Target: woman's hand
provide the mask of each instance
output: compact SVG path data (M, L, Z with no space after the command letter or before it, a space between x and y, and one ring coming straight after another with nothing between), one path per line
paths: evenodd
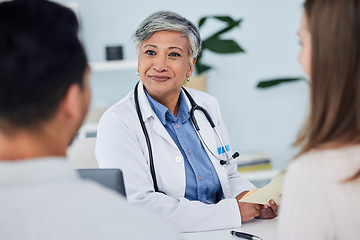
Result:
M242 202L238 201L249 191L245 191L241 193L236 197L236 199L238 204L241 217L241 222L243 223L253 219L254 218L260 216L261 205L252 203Z
M261 205L259 217L258 215L257 218L264 219L270 219L274 218L278 216L278 206L272 199L269 201L269 205Z

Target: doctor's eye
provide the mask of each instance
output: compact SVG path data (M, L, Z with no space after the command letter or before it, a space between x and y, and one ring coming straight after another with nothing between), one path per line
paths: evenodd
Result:
M178 53L176 52L172 52L168 55L171 57L180 57L182 56Z
M149 55L156 55L156 53L152 50L148 50L144 52L146 53L144 54Z

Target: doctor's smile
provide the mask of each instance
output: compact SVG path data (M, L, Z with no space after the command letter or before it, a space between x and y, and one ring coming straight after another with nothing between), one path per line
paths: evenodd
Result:
M159 82L163 82L168 80L172 78L170 77L161 76L155 75L150 75L149 77L153 80Z

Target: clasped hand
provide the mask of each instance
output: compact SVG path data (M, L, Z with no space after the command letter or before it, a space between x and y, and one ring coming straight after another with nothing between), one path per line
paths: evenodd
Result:
M266 219L270 219L275 218L278 214L278 205L271 199L268 204L265 205L253 203L242 202L238 201L249 191L245 191L240 194L236 197L240 212L241 216L241 219L242 223L246 222L254 218Z

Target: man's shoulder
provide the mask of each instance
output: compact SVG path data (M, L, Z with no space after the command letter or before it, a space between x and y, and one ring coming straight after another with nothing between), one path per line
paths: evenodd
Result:
M69 239L105 239L109 240L122 239L147 239L151 240L164 239L179 239L179 235L174 230L161 220L139 207L127 203L124 197L93 182L81 180L77 181L71 181L65 180L69 183L64 183L50 184L46 187L37 186L44 194L39 194L39 191L29 188L30 191L25 191L26 195L21 195L21 201L13 197L7 201L3 201L4 205L0 207L3 214L0 218L0 239ZM21 229L25 230L31 225L31 232L21 231L15 231ZM19 191L15 196L20 197ZM26 197L31 192L32 196ZM50 187L53 191L47 191ZM12 215L18 218L11 218ZM9 204L11 200L14 204Z
M71 221L78 226L78 231L82 231L86 229L93 229L94 234L99 236L103 239L160 239L164 236L168 239L173 236L175 237L169 239L176 239L177 233L162 220L156 216L139 206L128 203L124 197L116 192L90 180L80 180L68 187L68 200L65 204L72 213L68 217L72 219ZM162 228L167 225L168 230ZM64 221L67 219L61 219Z
M87 200L91 201L89 207L96 206L97 210L94 213L97 219L96 221L101 224L99 227L111 232L117 232L122 239L179 239L178 236L174 228L154 214L140 206L128 203L124 197L111 190L106 189L101 186L97 186L97 184L90 184L86 183L84 186L86 192L91 192L92 198ZM111 225L111 229L107 227Z

